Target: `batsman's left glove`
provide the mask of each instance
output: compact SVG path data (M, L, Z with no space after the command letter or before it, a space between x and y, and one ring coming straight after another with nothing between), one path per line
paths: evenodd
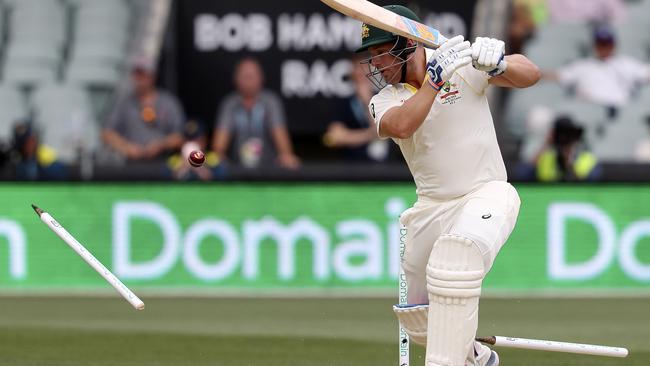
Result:
M493 38L477 37L471 47L472 51L472 64L475 69L486 72L491 76L497 76L503 74L506 70L508 65L505 59L505 44L503 41Z

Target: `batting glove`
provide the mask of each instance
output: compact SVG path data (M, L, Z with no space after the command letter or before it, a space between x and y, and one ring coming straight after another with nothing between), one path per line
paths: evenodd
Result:
M434 90L439 91L445 83L454 73L458 69L471 63L471 59L472 52L469 41L464 41L464 36L460 35L447 41L437 49L434 52L427 64L427 79L429 83Z
M475 69L486 72L491 76L497 76L503 74L507 68L507 62L505 59L505 44L503 41L493 38L477 37L471 47L472 51L472 64Z

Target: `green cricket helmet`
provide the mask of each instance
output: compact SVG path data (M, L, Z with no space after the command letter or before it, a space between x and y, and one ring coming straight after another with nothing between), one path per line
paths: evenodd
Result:
M361 38L362 42L360 47L354 52L365 52L369 47L389 42L395 42L399 36L390 32L381 29L365 23L363 23L361 29ZM388 5L383 7L397 14L418 22L422 22L413 11L406 7L401 5Z

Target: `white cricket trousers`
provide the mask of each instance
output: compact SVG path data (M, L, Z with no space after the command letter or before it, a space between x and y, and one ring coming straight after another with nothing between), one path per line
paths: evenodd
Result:
M505 243L513 229L519 212L520 200L515 188L509 183L501 181L491 181L466 195L451 200L439 201L424 197L419 197L417 202L400 216L400 222L407 230L403 267L408 285L408 304L428 304L426 273L426 266L434 244L440 235L445 234L459 235L472 240L477 243L482 253L485 264L486 274L491 267L497 254Z

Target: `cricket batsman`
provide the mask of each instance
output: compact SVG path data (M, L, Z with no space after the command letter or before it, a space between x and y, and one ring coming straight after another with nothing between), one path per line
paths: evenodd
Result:
M486 94L489 85L524 89L533 85L541 78L539 68L525 57L518 54L505 56L505 44L501 40L478 37L472 45L461 36L451 38L434 51L417 42L363 23L361 51L369 51L370 79L384 84L382 90L370 100L369 109L374 118L381 138L391 138L400 148L416 184L417 202L400 216L400 221L408 230L403 266L408 284L408 306L393 308L401 323L414 342L426 345L426 366L497 366L500 362L497 353L474 341L478 324L478 307L482 282L514 227L518 215L520 200L514 187L508 183L505 167L498 144ZM399 5L390 5L385 8L413 20L420 21L410 9Z

